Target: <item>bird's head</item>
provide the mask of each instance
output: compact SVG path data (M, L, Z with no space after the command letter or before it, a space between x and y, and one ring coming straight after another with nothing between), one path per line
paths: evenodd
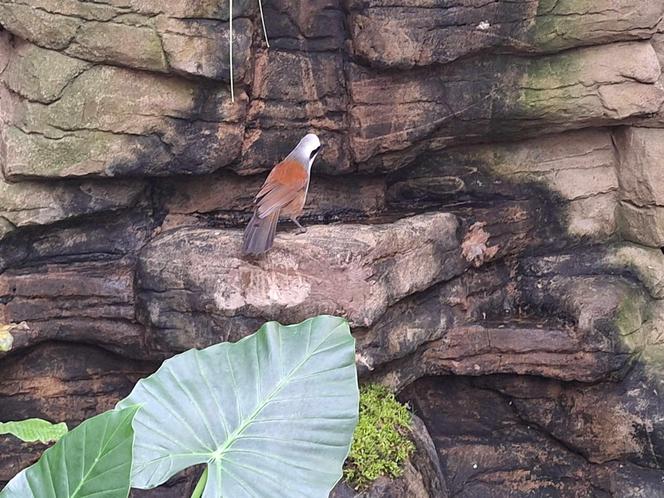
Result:
M314 161L322 147L319 139L316 134L311 133L303 137L291 154L291 156L299 161L306 166L310 170Z

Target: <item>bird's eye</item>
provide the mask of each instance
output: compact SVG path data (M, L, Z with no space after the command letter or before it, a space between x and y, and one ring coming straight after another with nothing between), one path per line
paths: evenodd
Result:
M311 152L310 157L310 159L313 159L316 154L317 154L320 149L320 147L319 147L315 149Z

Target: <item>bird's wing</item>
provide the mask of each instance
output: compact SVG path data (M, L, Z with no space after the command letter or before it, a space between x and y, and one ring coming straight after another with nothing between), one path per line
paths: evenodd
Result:
M306 170L299 162L292 160L286 160L274 167L256 197L257 211L259 217L263 218L282 208L291 202L301 190L306 188L307 184L308 174Z

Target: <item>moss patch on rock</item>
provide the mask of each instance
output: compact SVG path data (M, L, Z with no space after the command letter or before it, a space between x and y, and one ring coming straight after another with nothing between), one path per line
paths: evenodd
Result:
M617 309L615 317L613 322L620 336L620 340L623 344L627 351L642 353L646 347L648 340L648 330L652 316L650 308L651 304L643 293L636 290L626 291Z
M583 59L583 53L573 51L569 53L558 54L531 60L522 68L525 70L521 77L517 105L517 109L526 116L534 115L539 116L548 114L552 116L558 116L562 107L568 102L579 102L584 96L585 87L579 85L579 73Z
M627 267L639 280L643 284L654 299L664 299L664 261L660 248L651 248L629 243L622 243L611 248L604 257L603 260L610 269L614 271L619 271Z
M409 436L412 419L407 407L397 401L393 393L385 386L370 384L360 387L359 421L355 431L351 450L344 469L345 480L356 489L365 488L379 477L384 476L393 478L398 477L403 473L403 466L414 451L415 447Z

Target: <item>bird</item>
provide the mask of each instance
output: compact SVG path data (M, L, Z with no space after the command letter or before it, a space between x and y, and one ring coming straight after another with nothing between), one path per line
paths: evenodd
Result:
M257 256L266 252L272 247L279 219L287 217L298 227L300 233L307 231L297 219L302 212L305 202L310 180L310 173L312 165L322 147L321 143L317 135L310 133L301 139L297 145L287 157L273 168L254 200L254 210L252 218L244 231L242 253L246 256Z

